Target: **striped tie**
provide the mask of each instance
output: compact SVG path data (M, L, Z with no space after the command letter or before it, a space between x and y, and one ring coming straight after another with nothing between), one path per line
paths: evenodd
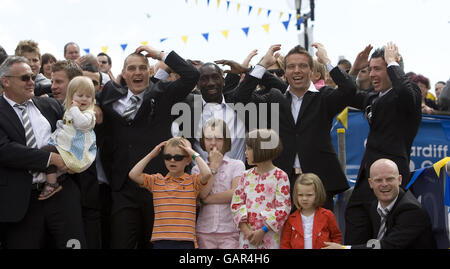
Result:
M381 222L380 227L377 238L379 240L381 240L384 235L386 231L386 225L387 215L389 214L389 210L387 209L377 209L378 212L381 217Z
M27 113L26 108L26 103L22 104L15 104L14 106L20 109L22 113L22 117L23 125L25 132L26 141L26 145L31 148L37 148L37 144L36 139L33 132L32 126Z
M130 98L131 101L131 105L124 111L123 116L127 121L131 121L133 119L132 117L133 113L137 110L137 104L140 98L138 96L134 95Z
M22 114L22 119L24 130L25 130L26 146L32 148L37 148L37 144L36 140L31 123L26 110L27 103L22 103L24 104L15 104L14 107L16 107L21 110ZM39 174L39 172L28 171L34 176L32 177L37 177Z

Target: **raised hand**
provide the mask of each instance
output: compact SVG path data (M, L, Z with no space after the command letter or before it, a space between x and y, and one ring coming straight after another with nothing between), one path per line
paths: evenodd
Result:
M275 52L280 50L281 48L281 44L275 44L271 46L261 60L260 59L259 65L260 65L267 69L268 68L276 63L277 60L275 56L274 57Z
M167 141L164 141L162 142L156 146L155 147L150 153L149 155L150 155L152 159L158 156L162 148L162 147L166 145Z
M136 50L135 52L138 53L140 53L144 51L148 54L145 55L145 57L149 57L158 60L162 60L163 55L163 51L158 50L150 46L139 46Z
M369 44L364 49L364 50L359 53L358 54L355 60L349 73L352 75L357 75L359 71L363 69L369 65L369 55L371 51L373 48L373 46Z
M191 143L186 139L182 139L181 141L181 145L179 145L179 147L187 152L189 156L191 156L196 153L192 148Z
M245 66L238 63L234 61L230 60L217 60L213 62L217 64L228 65L230 68L230 70L224 70L224 73L240 74L248 72L251 69L247 66Z
M208 155L208 158L210 162L210 166L216 169L217 170L220 165L222 161L224 156L223 155L218 149L217 151L217 147L214 147L213 150L210 151Z
M313 43L311 46L317 49L316 55L318 59L317 60L321 63L325 65L327 65L330 61L329 56L328 58L327 52L323 44L319 43Z
M249 54L244 60L242 64L245 67L249 67L250 62L252 58L258 54L257 49L253 49L255 50L252 50Z
M398 53L398 47L392 42L388 42L386 46L384 47L385 51L384 54L384 58L386 63L389 64L393 62L396 62L400 60L400 57Z

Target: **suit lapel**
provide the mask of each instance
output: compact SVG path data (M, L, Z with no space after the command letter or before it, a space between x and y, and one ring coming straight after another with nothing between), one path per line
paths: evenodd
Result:
M286 115L287 113L288 120L291 125L292 126L294 127L295 126L295 122L292 113L291 104L292 106L292 98L291 94L287 91L285 93L285 98L286 96L285 102L282 102L281 105L287 112Z
M17 132L20 137L23 138L25 145L25 132L22 124L16 113L9 103L4 99L2 94L0 101L0 109L2 117L3 118L11 123L11 124Z
M300 110L298 116L296 125L298 125L301 120L302 117L305 112L310 104L311 104L313 99L314 99L315 95L311 92L310 91L306 91L303 97L303 99Z

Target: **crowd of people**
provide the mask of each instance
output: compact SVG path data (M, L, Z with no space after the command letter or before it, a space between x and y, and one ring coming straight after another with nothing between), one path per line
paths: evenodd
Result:
M185 59L173 51L165 51L142 45L125 58L121 74L111 73L112 59L106 53L81 55L79 46L71 41L64 46L64 61L48 53L41 55L37 42L25 40L20 42L11 57L0 47L0 249L47 248L128 249L224 249L255 248L268 249L436 248L430 217L411 192L404 189L409 181L409 165L411 146L420 124L422 115L450 109L449 82L436 82L436 97L429 93L430 81L424 75L403 72L403 60L396 45L391 42L376 50L369 44L358 54L353 64L344 59L333 65L323 44L314 43L315 57L301 46L294 47L285 55L280 54L281 44L273 44L254 67L249 64L257 54L254 50L240 63L230 59L204 63L199 60ZM340 231L333 212L335 196L350 188L331 141L330 131L333 118L348 106L362 110L370 126L366 147L356 183L345 212L345 230ZM246 109L253 105L260 107L254 115ZM156 65L150 65L148 58L156 60ZM225 73L219 65L229 66Z

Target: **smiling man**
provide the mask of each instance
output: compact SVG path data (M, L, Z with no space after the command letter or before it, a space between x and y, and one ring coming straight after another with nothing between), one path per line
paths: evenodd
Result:
M52 74L51 72L52 84L51 89L54 98L58 100L62 105L66 96L67 88L69 83L74 77L83 75L82 69L73 61L62 60L64 61L58 61L52 65Z
M167 53L148 46L141 46L133 53L126 57L121 74L126 83L126 88L113 81L108 81L97 97L97 105L103 110L103 123L96 127L101 159L106 177L110 180L110 184L112 191L111 236L111 248L150 248L150 240L153 224L153 203L151 194L128 178L128 173L134 165L146 155L149 149L170 138L171 110L173 104L182 100L191 92L197 82L199 75L198 70L174 52ZM163 61L175 72L180 75L180 79L170 82L160 81L156 83L150 82L148 57ZM146 174L167 173L162 157L158 156L150 161L145 170Z
M396 163L402 177L402 186L406 186L409 182L410 174L409 168L411 147L421 121L421 91L414 83L410 82L400 66L401 61L397 46L390 42L384 47L374 51L369 60L368 59L372 46L368 45L357 57L353 67L358 71L368 66L370 78L375 91L359 91L356 95L351 106L361 109L368 121L370 128L367 140L366 150L361 163L356 183L346 209L346 225L345 240L346 244L359 244L367 242L371 235L371 225L368 218L370 206L375 197L369 186L369 168L375 160L382 158L388 158Z

